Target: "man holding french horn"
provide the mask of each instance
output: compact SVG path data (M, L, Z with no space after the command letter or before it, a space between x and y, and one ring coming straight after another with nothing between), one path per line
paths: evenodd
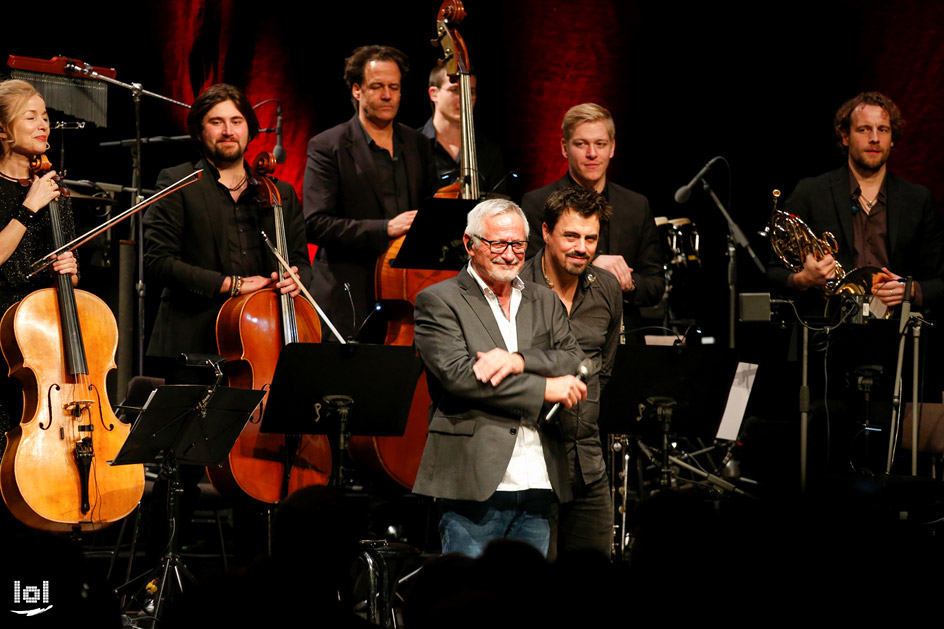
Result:
M786 211L802 219L817 237L828 231L834 235L838 247L835 253L821 256L801 250L802 267L785 268L774 259L768 269L768 278L783 287L799 291L815 288L833 293L837 277L850 270L870 266L877 270L865 282L873 297L889 308L903 302L905 286L902 276L913 276L912 297L916 306L932 307L944 301L944 260L941 253L944 238L931 193L927 188L909 182L888 171L887 162L891 149L900 138L903 122L899 108L886 96L877 92L864 92L843 104L835 114L834 126L839 144L847 156L847 163L837 170L815 177L801 180L785 205Z

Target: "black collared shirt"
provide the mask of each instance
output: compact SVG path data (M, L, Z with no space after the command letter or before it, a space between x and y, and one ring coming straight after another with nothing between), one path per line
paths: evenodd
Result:
M227 243L234 273L241 276L249 276L258 275L267 276L277 268L268 269L264 243L261 237L262 225L260 221L257 186L259 182L252 174L247 163L243 162L247 178L247 185L242 190L237 200L233 201L231 191L219 181L220 174L217 168L207 160L208 177L214 182L226 207L231 208L233 220L226 223Z
M589 484L605 476L606 470L598 424L600 396L612 372L618 346L623 304L622 292L616 276L591 264L580 278L569 314L571 330L580 348L599 368L598 373L589 379L587 400L570 409L560 408L559 421L567 451L570 479L574 482L578 469L585 483ZM526 262L519 277L543 286L547 283L541 264L543 249Z
M379 174L383 192L383 201L385 217L389 220L404 212L412 209L410 201L409 183L405 160L403 154L403 144L395 124L393 128L393 155L386 149L378 145L361 125L367 141L371 156Z

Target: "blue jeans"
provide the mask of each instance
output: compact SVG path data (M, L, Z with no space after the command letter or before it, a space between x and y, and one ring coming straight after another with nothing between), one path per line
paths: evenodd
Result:
M458 552L474 558L481 555L486 545L493 539L510 538L521 540L535 547L546 556L548 549L550 533L549 517L554 498L553 492L544 488L519 491L496 491L490 498L483 502L460 500L439 499L440 519L439 529L443 553Z

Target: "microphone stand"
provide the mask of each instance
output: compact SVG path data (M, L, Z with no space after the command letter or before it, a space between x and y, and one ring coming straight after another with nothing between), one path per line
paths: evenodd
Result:
M737 224L731 217L706 180L702 177L701 182L704 189L712 199L728 223L729 233L727 240L728 275L729 297L729 348L735 348L735 342L736 300L737 296L736 283L737 278L736 269L736 246L739 245L746 250L762 275L767 271L753 250L746 236Z
M134 190L132 206L143 201L142 165L141 161L143 140L141 133L142 127L141 103L143 95L188 109L190 105L145 89L139 82L127 83L96 73L87 63L82 66L71 64L70 70L124 89L131 93L134 106L135 124L135 138L131 145L132 179L131 186ZM137 298L137 326L135 338L137 351L136 374L141 376L144 370L145 332L146 284L144 272L144 230L142 217L136 216L131 223L129 230L135 251L137 278L134 288ZM132 314L119 312L120 329L129 329ZM121 285L119 289L119 303L124 304L129 300L124 296L128 287ZM121 355L128 356L132 352L119 340ZM100 146L115 146L114 142L100 143ZM123 247L120 256L130 256ZM130 265L130 261L125 262L120 259L120 264Z
M931 325L920 314L911 311L911 302L912 278L908 276L905 287L905 298L902 303L899 333L899 345L892 401L892 409L886 470L886 474L890 474L893 462L898 432L898 420L901 403L901 379L903 364L906 334L907 328L911 328L913 341L912 348L913 359L912 392L912 449L911 474L915 477L917 473L918 429L919 377L919 344L921 327L926 324Z

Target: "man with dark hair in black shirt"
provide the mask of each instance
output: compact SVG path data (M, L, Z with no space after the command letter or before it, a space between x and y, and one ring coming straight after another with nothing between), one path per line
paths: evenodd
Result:
M188 116L187 128L203 152L203 158L161 171L156 187L164 188L196 170L204 171L199 181L156 202L145 214L145 267L148 275L164 287L147 354L168 366L182 352L216 354L215 323L218 312L228 297L268 288L296 296L300 292L291 278L278 280L278 263L262 241L261 232L275 234L273 212L261 210L255 186L256 180L244 158L248 143L259 133L259 123L246 97L235 87L221 83L205 90L195 101ZM294 189L284 182L276 183L281 195L290 260L303 282L311 279L301 210Z
M600 237L601 227L610 217L611 209L601 194L581 187L566 187L551 193L545 204L542 232L545 247L528 260L520 275L522 279L549 287L557 294L568 313L572 331L580 348L599 370L587 380L587 399L568 409L560 409L560 423L568 458L570 480L574 495L573 501L559 505L558 517L552 519L551 559L556 551L595 550L608 557L612 538L613 513L598 423L600 393L611 375L618 345L623 301L620 283L613 274L592 264Z
M406 234L414 219L421 199L432 195L435 188L435 177L429 143L419 133L395 121L400 104L402 83L408 70L407 57L397 49L385 46L362 46L346 60L345 77L356 111L353 118L314 137L309 142L304 187L304 211L309 242L318 245L311 293L344 335L357 336L356 321L364 321L375 300L374 273L377 259L389 246L392 240ZM370 340L378 340L377 334L368 334Z
M263 290L274 290L296 296L300 290L286 272L280 281L277 261L264 244L261 233L276 234L274 213L261 207L256 188L257 181L244 157L249 142L258 134L259 124L249 102L239 89L222 83L206 89L194 102L187 119L188 131L201 148L203 158L161 171L156 187L164 188L198 169L204 170L200 180L156 202L145 214L145 270L164 290L148 348L148 374L165 377L169 383L193 382L202 378L175 363L179 353L217 354L215 321L224 302L231 296ZM300 204L292 187L284 182L276 183L282 202L289 261L303 282L310 281L311 273ZM149 559L156 560L167 541L160 528L166 526L163 497L166 493L166 480L155 484L150 517ZM199 495L198 483L205 468L186 465L180 468L185 491L181 506L185 516L192 513ZM251 540L246 532L247 543L265 539L264 531ZM243 547L236 550L245 557L251 552ZM189 526L190 518L184 516L182 526Z

